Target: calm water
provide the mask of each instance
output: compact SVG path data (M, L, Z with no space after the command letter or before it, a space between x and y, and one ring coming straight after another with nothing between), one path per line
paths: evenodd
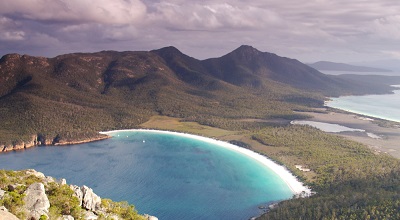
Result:
M365 132L365 130L359 129L350 128L342 125L328 123L311 121L305 120L299 121L301 120L294 120L296 121L292 121L291 124L308 125L319 129L326 132L338 133L341 132L349 132L347 131L354 132Z
M84 185L91 186L99 196L110 198L117 201L126 200L134 204L140 213L147 213L163 219L245 219L260 214L259 205L264 205L268 202L291 198L292 193L285 183L273 172L264 166L242 154L201 141L175 135L147 132L122 131L124 132L113 133L114 137L105 141L65 147L38 147L21 152L14 152L0 155L0 168L5 169L22 169L33 168L55 178L66 178L69 184Z
M347 96L336 98L330 98L333 100L326 103L327 106L351 112L373 117L389 120L393 121L400 122L400 90L395 90L394 94L380 95L353 96Z

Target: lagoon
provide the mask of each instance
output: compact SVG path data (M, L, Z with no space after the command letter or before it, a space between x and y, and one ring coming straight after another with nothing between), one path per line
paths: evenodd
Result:
M135 205L139 212L154 215L161 219L247 219L262 213L257 206L264 206L268 203L291 198L294 193L292 188L274 171L261 162L242 153L218 146L212 142L170 133L134 131L121 131L109 133L113 138L98 142L60 147L37 147L21 152L13 152L0 155L0 168L5 169L12 169L16 170L32 168L51 176L58 178L66 178L69 184L86 185L92 188L100 196L118 201L125 200Z

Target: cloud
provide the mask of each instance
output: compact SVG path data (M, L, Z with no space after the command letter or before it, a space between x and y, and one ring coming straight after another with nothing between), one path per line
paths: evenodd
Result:
M13 0L1 5L0 13L11 17L46 22L58 22L89 23L91 22L105 24L127 24L139 22L146 13L146 6L139 0L115 0L111 1L107 0L98 0L94 1L90 0Z
M24 40L25 38L25 32L21 31L8 31L0 33L0 38L1 40L12 41L17 41Z
M400 61L400 51L380 51L384 54L387 54L391 56L393 58L399 59Z
M389 39L400 40L400 15L394 15L392 16L382 17L374 20L372 23L371 28L369 28L370 32L377 36L378 37L384 39Z
M149 5L152 11L149 15L150 19L156 22L167 26L168 28L182 30L219 30L239 28L260 28L265 25L278 24L280 20L276 13L267 9L256 7L249 5L235 5L227 3L212 3L202 4L190 2L187 2L179 4L167 2L160 2Z
M0 6L0 49L2 53L12 52L29 53L35 55L51 56L67 52L84 51L96 51L105 49L118 50L151 50L169 45L173 45L192 56L199 58L205 58L222 55L243 44L248 44L262 50L307 61L328 60L344 62L353 59L373 59L392 55L380 51L399 51L400 32L399 27L400 20L398 0L338 0L334 1L320 0L288 0L284 2L276 0L256 0L250 1L234 0L120 0L13 0Z

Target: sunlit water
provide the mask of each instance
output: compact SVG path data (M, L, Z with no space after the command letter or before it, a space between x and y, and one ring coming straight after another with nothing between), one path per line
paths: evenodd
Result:
M146 132L123 131L115 133L112 139L92 143L60 147L37 147L21 152L14 152L0 155L0 168L13 170L32 168L51 176L58 178L66 178L69 184L86 185L92 188L99 196L110 198L117 201L125 200L134 204L140 213L147 213L163 219L246 219L260 214L259 206L271 202L290 198L293 194L283 180L273 172L258 162L242 154L202 141L170 134Z
M331 101L326 102L326 106L327 106L347 111L372 117L384 119L392 121L400 122L400 90L395 90L394 94L378 95L354 96L345 96L337 98L331 98Z

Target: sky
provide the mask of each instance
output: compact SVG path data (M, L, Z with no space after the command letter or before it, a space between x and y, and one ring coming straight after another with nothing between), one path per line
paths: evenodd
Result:
M95 52L105 50L128 51L151 50L173 45L187 55L200 59L219 57L235 49L241 45L250 45L261 51L275 53L281 56L297 59L303 62L313 62L323 60L347 63L351 62L393 59L400 59L400 2L396 0L256 0L249 1L237 0L83 0L3 0L0 9L0 56L10 53L15 53L51 57L66 53L81 52Z

